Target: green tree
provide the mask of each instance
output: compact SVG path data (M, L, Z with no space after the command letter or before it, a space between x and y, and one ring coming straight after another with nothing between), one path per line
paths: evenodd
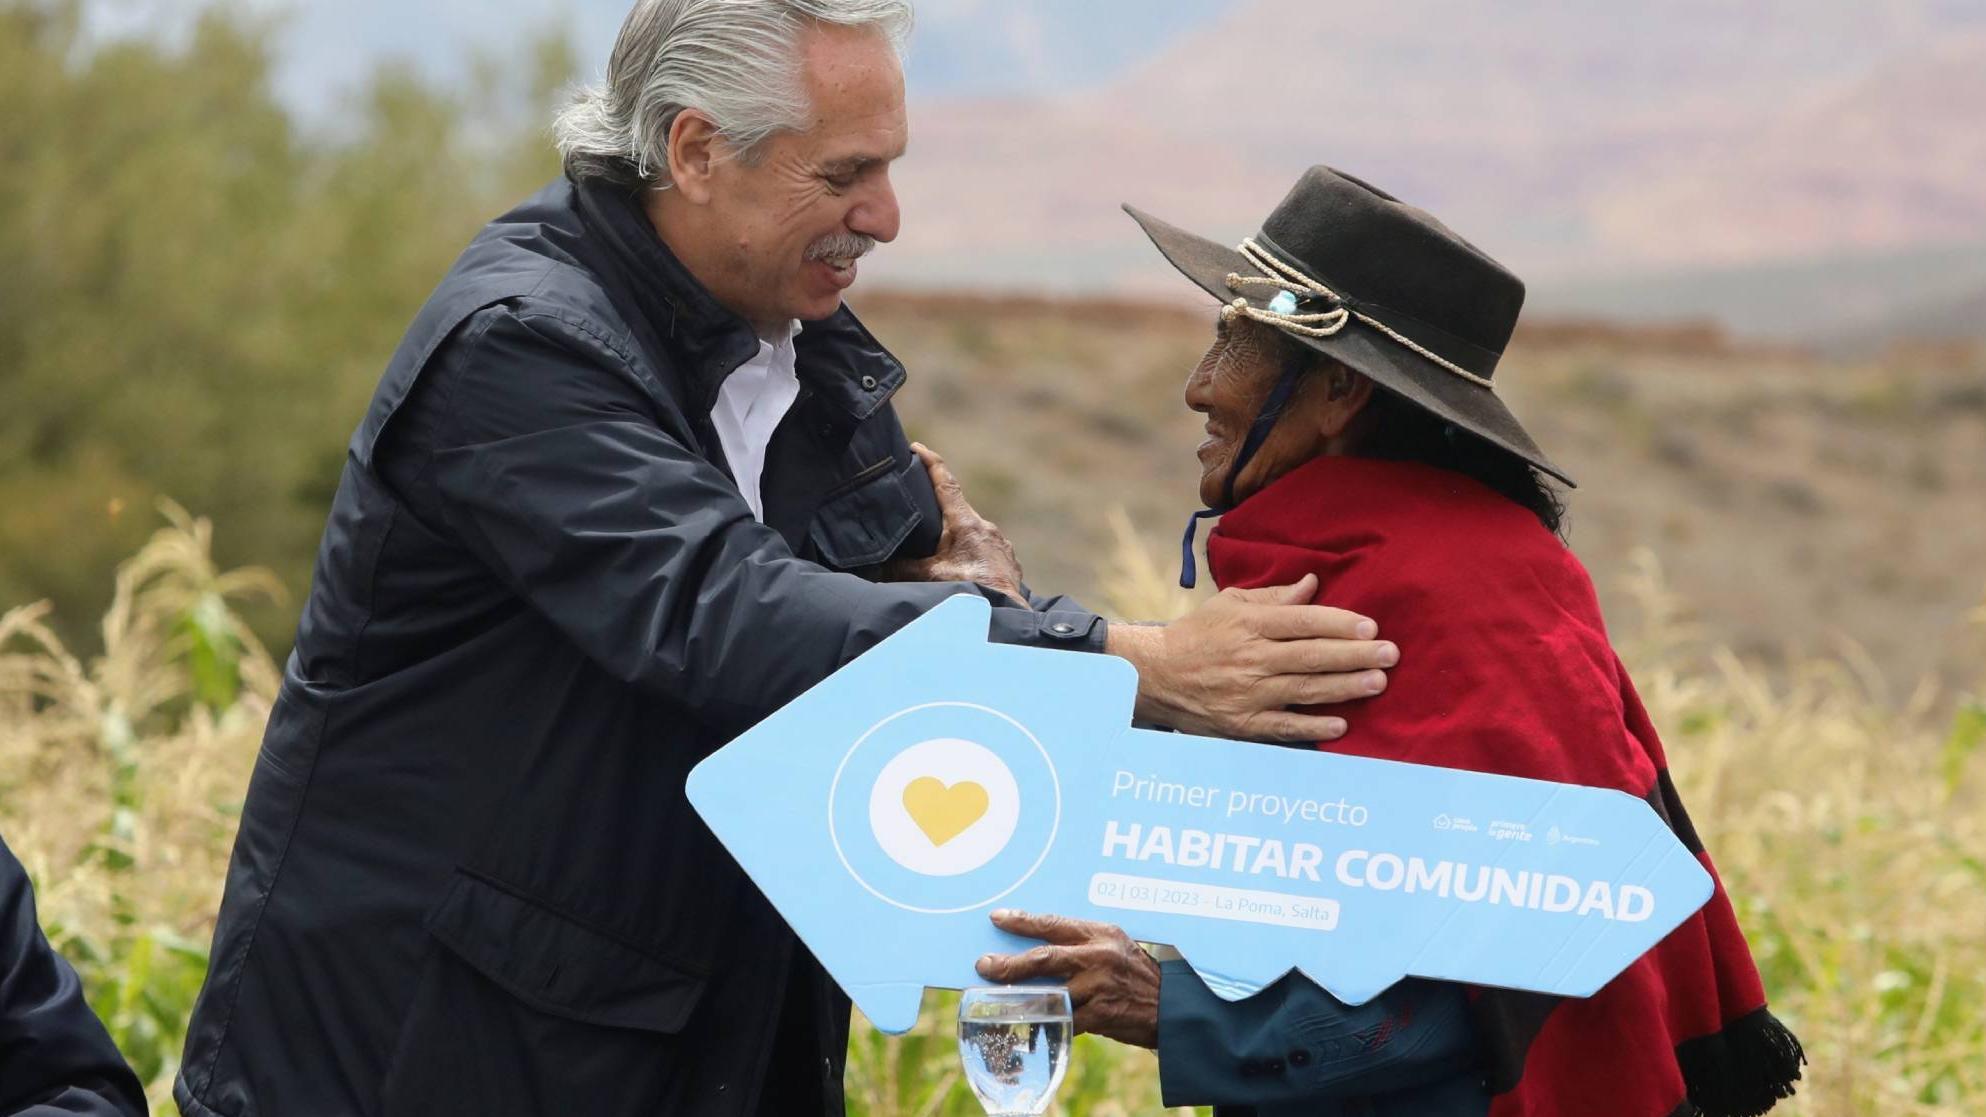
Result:
M406 322L478 226L557 172L544 124L574 65L570 44L555 35L532 38L516 58L482 60L464 88L439 90L398 67L378 71L332 137L304 133L272 95L271 27L218 7L204 11L181 47L131 40L92 46L82 38L84 0L0 0L0 262L0 602L52 598L60 618L99 616L106 603L100 574L144 539L154 499L165 495L229 525L224 562L263 561L301 596L347 441ZM288 647L295 602L255 612L255 629L276 649Z

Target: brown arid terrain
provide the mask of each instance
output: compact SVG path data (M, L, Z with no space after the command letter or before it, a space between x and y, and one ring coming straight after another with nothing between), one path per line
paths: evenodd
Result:
M1929 681L1928 702L1976 681L1983 648L1964 618L1986 587L1986 348L1926 345L1855 360L1731 342L1713 326L1625 329L1597 323L1539 321L1522 328L1498 375L1506 399L1581 488L1568 494L1570 542L1591 569L1612 622L1625 623L1629 575L1649 551L1704 636L1757 661L1839 654L1898 703ZM1181 384L1211 335L1212 311L1153 303L871 293L855 300L856 309L912 371L896 401L912 434L939 449L958 472L976 506L1008 532L1037 588L1097 596L1115 543L1110 511L1121 507L1148 550L1169 563L1195 494L1200 420L1181 404Z

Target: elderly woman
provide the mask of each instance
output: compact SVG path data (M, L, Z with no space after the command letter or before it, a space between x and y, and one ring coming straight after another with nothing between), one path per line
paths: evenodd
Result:
M1567 482L1498 397L1492 377L1524 297L1520 280L1434 219L1351 177L1320 166L1307 173L1254 237L1232 250L1131 210L1158 248L1182 273L1223 301L1214 341L1185 387L1187 406L1207 416L1199 496L1221 520L1207 542L1212 575L1223 588L1286 584L1315 573L1321 597L1373 618L1404 653L1384 692L1362 701L1350 734L1321 748L1366 756L1614 788L1645 798L1709 866L1667 775L1660 743L1607 639L1588 575L1557 536L1562 510L1546 475ZM1157 962L1110 925L1004 911L993 916L1001 928L1046 941L1028 953L982 959L979 972L994 981L1058 978L1069 984L1080 1028L1157 1049L1165 1103L1249 1107L1257 1114L1543 1117L1675 1117L1761 1114L1790 1092L1803 1060L1797 1041L1767 1012L1761 982L1721 885L1708 905L1596 995L1583 1001L1409 980L1362 1006L1346 1006L1297 973L1239 1003L1215 998L1183 959ZM1182 582L1193 582L1190 522Z

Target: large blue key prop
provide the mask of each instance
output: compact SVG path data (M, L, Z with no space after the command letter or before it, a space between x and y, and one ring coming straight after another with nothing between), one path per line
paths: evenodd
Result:
M1591 995L1709 899L1711 878L1645 802L1615 791L1131 728L1136 671L1117 657L989 644L989 605L961 595L930 611L702 762L690 775L687 794L707 824L867 1017L886 1032L914 1025L924 988L976 986L975 959L1034 945L993 928L987 914L999 906L1117 922L1136 940L1174 945L1217 994L1238 1000L1296 968L1346 1003L1361 1004L1407 975L1576 996Z

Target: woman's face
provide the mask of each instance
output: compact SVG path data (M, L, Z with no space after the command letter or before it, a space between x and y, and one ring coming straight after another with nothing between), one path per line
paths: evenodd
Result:
M1229 472L1249 429L1290 359L1308 355L1274 329L1242 317L1231 322L1217 321L1215 339L1186 383L1184 398L1189 409L1205 415L1207 438L1196 451L1202 468L1200 499L1209 507L1219 507ZM1272 430L1235 482L1233 495L1236 504L1294 467L1322 454L1343 453L1343 431L1369 396L1370 382L1325 360L1325 368L1305 374Z

